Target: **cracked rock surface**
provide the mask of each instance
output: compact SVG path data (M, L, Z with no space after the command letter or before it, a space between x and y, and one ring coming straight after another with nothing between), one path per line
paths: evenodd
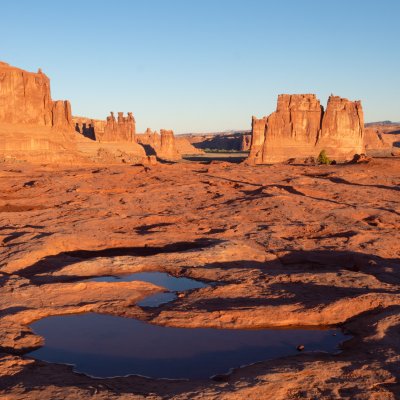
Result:
M400 397L400 159L377 160L365 164L326 166L296 166L292 165L252 166L220 162L164 164L150 167L136 166L116 166L61 168L23 164L0 164L0 397L7 399L244 399L395 399ZM352 335L339 354L307 353L258 363L239 369L219 380L168 381L133 376L117 378L97 379L72 372L71 367L32 360L25 353L43 344L43 339L32 332L28 324L44 317L82 312L96 312L134 318L165 326L188 327L241 328L340 327ZM174 301L155 308L141 308L137 304L141 299L166 289L146 282L87 282L90 277L134 273L144 271L158 271L214 283L204 288L188 291Z

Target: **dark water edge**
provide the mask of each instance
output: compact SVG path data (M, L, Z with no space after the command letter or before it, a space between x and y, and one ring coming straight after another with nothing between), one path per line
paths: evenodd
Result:
M274 358L298 354L297 346L301 344L305 346L305 351L320 351L335 353L339 350L339 344L347 338L339 329L320 330L302 329L278 329L242 330L199 328L195 329L163 327L132 319L93 313L82 314L50 317L34 322L31 326L35 333L45 337L45 346L29 354L30 357L50 362L70 364L74 365L74 370L95 377L109 377L131 375L139 375L157 378L165 378L204 379L216 374L226 373L232 368Z

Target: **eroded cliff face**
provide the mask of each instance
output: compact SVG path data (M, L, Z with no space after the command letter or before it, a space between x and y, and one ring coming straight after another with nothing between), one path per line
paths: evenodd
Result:
M181 159L183 154L198 154L202 152L193 147L186 138L180 138L175 136L172 130L167 130L161 129L160 134L156 131L152 132L148 127L144 134L138 134L136 137L137 142L141 144L145 149L148 155L156 155L159 159L174 161Z
M110 116L107 117L106 123L104 127L104 132L97 138L101 141L106 142L134 142L136 130L135 125L135 120L133 116L132 112L128 112L126 118L123 114L123 112L118 112L118 116L116 120L113 112L111 112Z
M174 134L172 130L167 130L162 129L160 130L161 140L160 151L156 154L159 158L167 160L178 160L182 158L178 151L176 146Z
M330 96L328 100L327 107L323 117L321 131L317 141L317 146L319 150L325 149L329 157L341 159L351 159L354 154L359 154L365 152L364 141L364 119L362 107L360 101L352 101L336 96Z
M0 62L0 123L55 127L59 129L72 129L71 107L68 101L52 101L50 90L50 79L39 69L38 73L33 73L11 66L6 63Z
M281 162L293 158L317 157L321 150L325 150L330 157L340 160L350 159L354 154L363 152L364 146L364 123L361 102L354 102L335 96L329 98L326 113L314 94L298 94L294 95L278 95L277 110L269 116L259 119L252 117L252 144L248 162L259 164Z

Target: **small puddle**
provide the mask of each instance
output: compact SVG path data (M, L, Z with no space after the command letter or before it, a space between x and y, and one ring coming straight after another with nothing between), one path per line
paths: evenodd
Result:
M156 272L143 272L126 275L112 276L105 276L89 279L92 282L123 282L142 281L152 283L156 285L164 287L172 292L158 293L147 297L137 303L139 306L156 307L174 300L178 297L175 292L202 288L208 286L206 283L183 277L175 277L166 273L154 271Z
M338 345L347 338L339 329L321 330L293 329L289 330L268 329L252 330L240 330L201 328L194 329L163 327L132 319L93 313L50 317L34 322L31 326L35 333L45 338L45 346L29 354L33 358L56 363L73 364L75 371L99 378L130 375L140 375L155 378L181 378L192 379L207 378L213 375L225 373L231 369L256 362L279 357L297 354L297 346L301 344L305 346L305 351L321 351L334 353L338 351Z

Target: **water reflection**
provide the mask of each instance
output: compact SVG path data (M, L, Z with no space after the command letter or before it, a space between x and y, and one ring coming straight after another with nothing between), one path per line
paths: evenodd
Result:
M167 293L158 293L150 296L137 303L139 306L156 307L174 300L178 297L173 292L179 291L183 291L202 288L207 286L206 283L183 277L175 277L169 274L161 272L141 272L127 275L113 276L104 276L90 279L89 281L100 282L121 282L142 281L152 283L156 285L164 287L172 292Z
M268 359L297 353L296 346L304 343L306 351L319 351L336 352L344 337L340 330L276 330L272 329L258 330L196 329L174 328L156 326L138 320L92 313L86 314L49 317L32 324L33 331L45 338L45 346L29 354L33 357L50 362L66 363L76 365L74 370L98 377L108 377L135 374L159 378L206 378L212 375L226 372L231 368Z

